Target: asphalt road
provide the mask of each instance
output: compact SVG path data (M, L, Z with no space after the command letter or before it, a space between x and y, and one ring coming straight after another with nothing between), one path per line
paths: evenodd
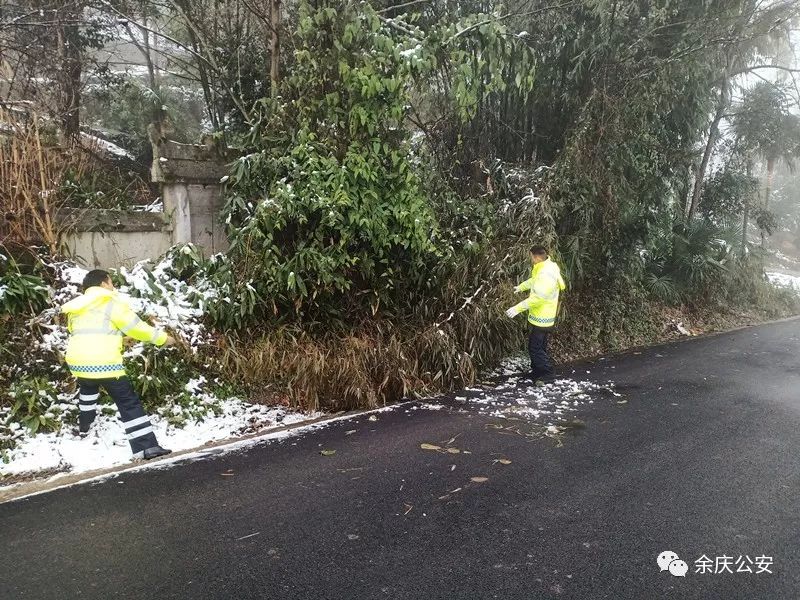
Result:
M581 366L573 377L615 382L621 397L601 392L570 415L586 425L560 436L543 436L537 424L495 418L463 401L444 399L442 410L416 409L410 404L367 418L337 422L319 431L164 469L125 474L101 483L77 486L0 505L0 598L53 599L89 598L184 599L528 599L543 598L616 599L800 599L800 363L800 319L669 345ZM685 578L659 571L655 558L665 549L677 553L690 567ZM703 555L725 572L696 573ZM421 442L460 449L459 454L420 449ZM757 573L757 557L772 557L759 562L773 573Z

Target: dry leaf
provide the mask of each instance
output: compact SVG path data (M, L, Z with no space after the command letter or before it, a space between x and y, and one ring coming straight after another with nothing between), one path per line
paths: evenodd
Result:
M336 454L336 450L329 450L325 449L327 450L321 450L320 453L321 455L326 456L332 456Z
M447 452L453 454L459 454L461 451L457 448L446 448Z
M356 433L357 430L350 430L345 432L345 435L351 435L355 433Z
M441 447L439 446L427 443L423 443L419 446L424 450L432 450L436 451L441 450Z
M378 420L378 419L375 415L371 415L368 419L369 421L373 421L373 422Z
M511 464L513 462L511 460L502 458L504 459L498 459L498 461L500 464L507 465Z
M220 473L221 476L234 476L234 473Z
M488 481L488 478L486 477L473 477L472 476L471 481L477 483L482 483Z

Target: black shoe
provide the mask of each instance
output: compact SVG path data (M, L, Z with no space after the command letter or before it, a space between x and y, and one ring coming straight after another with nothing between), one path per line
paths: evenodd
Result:
M142 459L147 460L170 454L172 450L163 448L159 446L154 446L143 451Z

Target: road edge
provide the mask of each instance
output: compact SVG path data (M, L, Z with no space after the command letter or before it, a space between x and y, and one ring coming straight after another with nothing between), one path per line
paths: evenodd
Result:
M114 466L77 473L61 473L46 478L36 479L0 486L0 504L14 501L51 492L60 489L90 483L96 483L121 474L177 466L184 462L222 454L253 446L259 443L282 439L321 428L333 423L390 410L414 400L406 400L401 402L377 408L338 412L284 426L270 428L251 434L211 441L201 446L174 452L167 456L146 461L138 460Z
M146 462L138 461L110 467L77 473L58 474L48 478L31 480L0 487L0 504L22 499L68 487L101 481L120 474L177 465L188 460L233 451L273 439L279 439L320 428L335 422L393 409L404 404L417 401L429 401L434 398L406 399L380 408L340 412L283 426L263 430L257 433L217 440L197 447L172 453L168 456ZM562 369L593 363L602 358L618 357L688 342L737 332L742 330L800 320L800 315L793 316L689 336L669 340L650 345L637 346L609 354L601 354L564 363ZM489 378L483 381L501 381L512 375L505 375ZM436 397L448 397L447 393Z

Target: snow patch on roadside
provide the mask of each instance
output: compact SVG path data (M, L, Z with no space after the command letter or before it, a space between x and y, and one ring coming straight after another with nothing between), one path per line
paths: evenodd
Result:
M777 287L788 288L798 292L800 292L800 276L795 276L777 272L767 272L766 275L770 282Z
M471 397L458 395L455 400L463 410L469 411L474 410L487 417L533 422L551 427L567 419L581 407L594 404L595 400L601 396L618 398L622 395L617 393L612 382L601 384L564 378L559 379L540 387L524 384L522 377L512 377L497 386L480 388L469 388Z
M87 437L82 438L66 425L58 432L38 434L24 437L8 454L9 464L0 464L0 475L15 475L40 472L55 469L76 473L122 465L132 461L131 451L118 415L109 416L100 414ZM258 432L271 427L289 425L320 417L321 413L307 414L287 411L283 408L248 404L238 400L229 400L222 403L220 415L210 414L198 421L179 427L171 425L164 416L150 415L157 439L162 446L177 451L200 447L206 443Z
M497 377L513 375L518 375L530 371L530 360L529 355L522 353L505 358L498 367L486 373L485 372L485 377Z
M199 448L197 442L190 447L198 447L195 451L159 459L153 462L137 461L117 471L98 475L81 480L18 496L13 501L50 492L55 490L89 483L95 485L125 474L150 470L166 470L178 465L225 455L233 452L246 450L276 441L299 437L323 429L341 421L355 421L368 415L368 421L377 421L376 414L392 411L405 406L408 402L396 405L388 406L356 414L346 414L332 417L319 422L304 424L300 421L296 427L271 432L267 430L255 437L239 440L235 440L213 448ZM10 490L26 484L17 483L6 486L0 486L0 491ZM58 473L45 481L52 482L64 477L67 473ZM311 420L321 415L304 415L304 420ZM281 425L290 425L294 423L285 418Z

